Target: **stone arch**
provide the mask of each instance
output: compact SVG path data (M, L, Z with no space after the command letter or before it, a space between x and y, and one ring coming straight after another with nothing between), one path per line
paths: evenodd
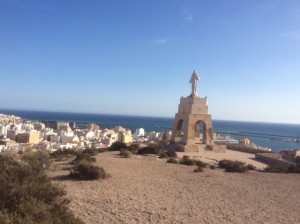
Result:
M183 119L179 119L176 125L175 134L175 142L181 142L181 140L183 136L185 131L184 131L185 129L184 124L185 126L184 121Z
M207 142L207 127L206 123L202 120L198 120L195 124L195 143L198 144L206 144Z

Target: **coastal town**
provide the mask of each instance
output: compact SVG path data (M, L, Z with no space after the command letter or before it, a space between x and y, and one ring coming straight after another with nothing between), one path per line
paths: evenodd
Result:
M98 125L93 123L87 124L86 127L76 127L76 122L56 121L35 121L29 120L13 115L0 114L0 153L23 153L26 149L39 150L45 150L52 153L58 150L63 150L70 149L80 151L90 148L100 150L109 148L114 142L121 142L127 145L134 143L145 145L152 144L157 144L163 142L167 145L172 139L172 131L156 132L147 132L142 128L138 128L133 132L129 129L121 126L117 126L110 128L102 128ZM272 148L257 146L245 137L238 140L231 138L227 135L222 136L215 133L213 135L214 143L218 145L224 145L227 149L242 152L255 154L256 159L268 163L277 162L287 165L295 163L300 154L300 150L283 150L277 153L270 153Z
M44 150L51 152L53 152L59 149L70 149L83 150L87 148L93 148L98 149L110 147L114 142L122 142L126 144L137 143L149 143L164 140L170 140L171 136L171 131L161 132L152 132L146 133L143 128L136 129L134 133L129 129L119 126L111 128L102 128L98 125L93 123L87 124L85 128L78 128L74 122L52 121L34 121L23 119L17 116L0 114L0 152L21 152L29 148Z

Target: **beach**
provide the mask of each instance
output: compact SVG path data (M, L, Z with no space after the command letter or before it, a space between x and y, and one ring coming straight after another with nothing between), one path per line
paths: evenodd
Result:
M93 224L100 223L300 223L300 209L299 205L300 191L300 174L276 174L253 171L241 174L237 173L227 173L220 169L211 170L210 168L205 168L204 172L198 173L193 172L195 167L166 163L166 159L159 159L153 156L134 156L130 158L120 158L117 152L98 153L96 165L103 167L111 174L111 178L94 181L75 181L65 178L69 171L63 169L66 165L60 162L54 165L49 174L55 183L63 187L71 200L70 207L75 213L87 223ZM201 157L203 161L217 159L221 154L214 153L216 157L209 155L191 155ZM238 155L240 153L228 150L226 156ZM249 161L254 161L249 157Z

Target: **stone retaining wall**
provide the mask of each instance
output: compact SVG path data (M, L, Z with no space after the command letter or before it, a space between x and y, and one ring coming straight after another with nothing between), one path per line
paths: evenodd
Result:
M249 153L255 154L258 153L269 153L265 150L257 149L250 147L242 146L234 144L226 144L227 148L227 149L237 151Z
M274 164L284 166L296 165L295 164L282 159L280 154L278 153L256 153L255 155L255 159L256 159L263 162L270 164Z

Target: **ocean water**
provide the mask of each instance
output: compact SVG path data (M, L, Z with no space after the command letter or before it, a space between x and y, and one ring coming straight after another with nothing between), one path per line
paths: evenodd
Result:
M172 129L174 119L172 118L151 117L135 116L111 115L75 113L51 112L30 111L14 110L0 110L0 113L15 115L30 120L47 120L76 122L76 126L83 126L89 123L95 123L99 125L103 128L107 128L117 126L122 126L130 129L133 131L138 128L144 128L147 132L152 131L160 132ZM286 142L276 138L271 138L265 134L277 136L287 136L296 138L300 138L300 125L296 124L263 123L252 122L228 121L214 120L213 121L214 132L220 132L229 133L230 137L237 139L244 137L249 137L249 140L260 146L267 147L271 147L274 152L286 149L300 149L300 143L290 142ZM259 137L244 133L246 132L251 133L260 133ZM245 132L241 134L234 134L230 132L239 132Z

